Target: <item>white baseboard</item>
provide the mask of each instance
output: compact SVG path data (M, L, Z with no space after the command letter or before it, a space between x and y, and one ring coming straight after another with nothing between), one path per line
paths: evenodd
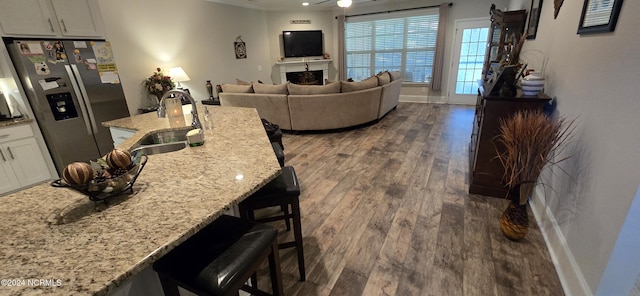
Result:
M544 205L544 198L540 193L536 191L533 198L530 202L531 208L543 236L564 290L566 296L592 296L593 294L584 277L570 249L567 244L566 240L550 209Z

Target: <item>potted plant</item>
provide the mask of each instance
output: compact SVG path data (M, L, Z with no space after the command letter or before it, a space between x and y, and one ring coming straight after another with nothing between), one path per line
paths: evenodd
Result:
M159 66L154 73L149 77L142 82L148 93L155 96L158 103L164 93L165 93L175 87L175 84L170 76L165 75ZM153 104L157 106L157 103Z
M509 197L511 202L500 219L500 228L504 235L513 240L519 240L526 236L528 225L527 203L542 171L547 167L556 164L569 158L569 155L556 160L556 157L573 134L574 129L573 120L568 121L564 118L553 118L540 111L519 111L509 118L500 120L499 134L496 140L497 158L505 169L504 180L509 190Z

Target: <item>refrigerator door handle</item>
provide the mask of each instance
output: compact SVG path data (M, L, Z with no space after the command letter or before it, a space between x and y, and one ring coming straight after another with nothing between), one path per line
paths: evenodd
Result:
M86 129L88 135L92 135L93 133L91 129L91 125L89 121L89 117L83 100L77 82L75 81L73 73L70 66L66 65L64 66L70 79L74 92L78 100L85 124Z
M89 119L93 128L94 135L95 133L96 135L99 131L93 115L94 114L90 103L88 93L86 89L83 81L79 71L77 65L73 64L71 66L76 78L77 79L79 83L79 87L82 95L83 100L86 106L87 110L89 114Z

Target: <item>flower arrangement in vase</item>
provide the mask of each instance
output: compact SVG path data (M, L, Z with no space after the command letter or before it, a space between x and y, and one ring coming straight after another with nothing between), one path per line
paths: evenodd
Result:
M159 66L154 73L143 82L144 86L149 93L156 96L159 101L165 93L175 87L175 84L170 76L165 75Z
M500 227L504 235L513 240L519 240L526 236L528 225L528 217L526 206L541 173L546 167L557 164L571 157L556 159L565 145L572 137L575 128L573 120L569 121L564 118L553 118L540 111L521 111L508 118L500 120L499 134L496 139L496 157L504 168L504 180L509 189L509 195L511 202L500 219Z

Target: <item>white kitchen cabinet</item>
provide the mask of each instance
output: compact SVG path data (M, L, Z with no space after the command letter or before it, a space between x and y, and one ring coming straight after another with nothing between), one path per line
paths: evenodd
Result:
M0 160L1 164L0 177L0 194L35 184L51 179L51 175L41 151L34 137L33 131L29 125L19 125L21 126L9 127L0 129Z
M114 145L116 148L133 135L136 131L127 129L114 127L110 127L110 131Z
M53 7L60 26L62 35L67 36L74 36L97 37L101 36L95 13L95 9L92 8L90 0L52 0Z
M94 0L0 0L0 25L5 35L17 35L22 36L26 35L45 36L74 37L101 37L98 6Z
M21 187L19 182L8 159L4 154L3 150L0 150L0 194L8 192L17 189Z

